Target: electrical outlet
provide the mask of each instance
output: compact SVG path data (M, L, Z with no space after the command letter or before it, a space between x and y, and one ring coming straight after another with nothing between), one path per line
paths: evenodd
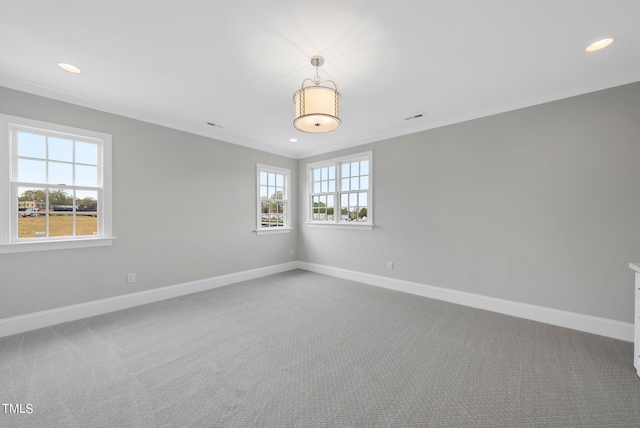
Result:
M387 269L389 270L393 270L394 268L394 262L392 261L388 261L387 264Z
M290 249L290 256L294 256L294 250L292 249Z
M127 283L135 283L136 281L136 274L134 273L128 273L127 276Z

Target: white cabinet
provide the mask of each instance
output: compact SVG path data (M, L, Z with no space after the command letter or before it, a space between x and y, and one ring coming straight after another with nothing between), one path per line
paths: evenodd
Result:
M640 263L630 263L630 267L636 271L635 276L635 313L634 322L635 326L634 335L634 365L637 371L638 376L640 376Z
M637 371L638 376L640 376L640 328L638 327L637 320L636 321L635 335L634 346L634 365ZM637 303L639 299L637 295L636 297L636 301Z

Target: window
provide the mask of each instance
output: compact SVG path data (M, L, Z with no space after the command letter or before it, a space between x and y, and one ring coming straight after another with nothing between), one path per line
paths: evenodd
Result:
M6 115L0 115L0 124L3 134L0 138L0 181L0 206L4 207L0 213L0 252L15 252L111 245L111 135Z
M317 226L332 226L362 228L371 229L373 225L371 203L372 188L371 184L372 170L372 151L351 156L314 163L307 165L309 185L309 216L308 225Z
M290 177L290 171L286 169L259 164L257 166L257 233L289 232L291 230L290 225L289 189Z

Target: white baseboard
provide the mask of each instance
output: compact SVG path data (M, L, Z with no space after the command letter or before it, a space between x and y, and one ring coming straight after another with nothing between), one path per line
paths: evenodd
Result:
M406 281L305 262L297 261L298 268L310 271L403 292L504 314L608 337L630 342L634 341L634 324L538 306L485 296Z
M235 273L134 293L43 311L4 319L0 319L0 337L7 336L71 321L189 294L292 270L297 268L394 290L462 305L514 316L631 342L634 340L634 324L618 321L490 297L412 282L310 263L298 261Z
M283 264L260 268L169 286L73 305L8 318L0 319L0 337L7 336L54 325L150 303L185 295L266 276L295 269L299 266L296 261Z

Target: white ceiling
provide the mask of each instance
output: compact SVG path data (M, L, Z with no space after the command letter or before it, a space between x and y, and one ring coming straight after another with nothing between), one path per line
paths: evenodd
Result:
M234 143L297 158L401 135L640 80L640 0L326 0L249 0L223 1L201 0L162 1L124 0L94 1L82 0L6 0L0 12L0 85L70 102ZM342 126L332 133L311 135L293 129L294 107L292 98L304 78L316 75L309 58L321 54L326 60L319 76L335 81L342 95L341 112ZM584 50L588 44L606 36L615 36L616 42L604 51L588 54ZM74 64L84 72L76 76L58 69L59 61ZM421 119L403 120L417 114L425 115ZM223 127L210 127L208 121Z

